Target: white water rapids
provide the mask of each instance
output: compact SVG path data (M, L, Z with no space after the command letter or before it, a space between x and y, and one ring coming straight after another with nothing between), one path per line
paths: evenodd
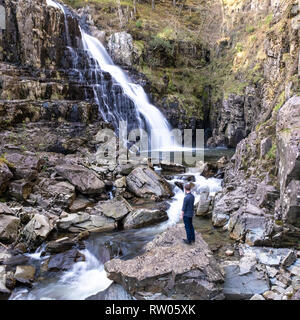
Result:
M14 300L45 300L49 299L70 300L79 300L84 299L108 288L112 282L108 279L103 265L96 257L92 251L96 249L87 249L80 251L85 257L85 261L75 263L69 271L64 272L53 281L49 282L45 280L37 284L30 290L26 288L22 288L14 291L10 298ZM170 206L167 211L169 220L158 225L134 231L134 234L130 233L127 237L135 237L131 240L153 236L162 232L171 226L179 222L184 193L180 188L175 185L175 181L184 181L179 179L173 179L168 182L174 186L174 197L169 201ZM204 188L209 190L212 195L221 190L221 180L214 178L207 179L197 173L195 174L187 173L186 175L195 175L195 189L194 187L195 203L199 200L200 193ZM40 263L48 257L41 257L41 249L38 252L28 256L30 256L35 259L40 259Z

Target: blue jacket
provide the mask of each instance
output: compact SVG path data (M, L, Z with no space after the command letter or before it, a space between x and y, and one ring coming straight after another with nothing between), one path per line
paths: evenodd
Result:
M184 211L184 216L187 217L193 217L194 213L194 201L195 199L193 194L189 193L185 196L182 208L183 213Z

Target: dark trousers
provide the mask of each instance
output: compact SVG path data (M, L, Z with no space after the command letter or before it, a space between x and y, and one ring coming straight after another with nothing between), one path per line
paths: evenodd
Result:
M190 217L185 217L184 215L183 219L186 231L187 236L187 240L190 242L195 241L195 235L194 228L192 223L192 219L194 218Z

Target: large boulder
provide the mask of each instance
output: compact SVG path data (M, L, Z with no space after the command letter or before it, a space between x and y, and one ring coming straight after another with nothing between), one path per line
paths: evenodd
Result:
M213 257L212 253L202 238L200 234L196 233L196 241L194 245L190 246L181 241L185 236L184 225L180 224L170 228L146 245L144 254L135 258L128 260L113 259L105 263L105 269L110 279L123 286L128 293L135 297L143 297L160 293L170 298L201 299L199 300L214 299L223 299L220 286L223 281L223 277L216 261Z
M289 99L279 111L277 117L276 131L277 147L279 158L279 171L278 175L280 187L280 203L283 219L287 222L297 227L300 227L300 129L299 125L300 121L300 97L294 97Z
M209 191L204 191L206 192L201 192L197 208L196 213L197 216L204 216L208 215L211 211L211 205L213 198L212 196L211 198Z
M15 279L20 282L26 284L33 282L36 270L34 266L28 265L25 265L21 266L17 266L14 276Z
M153 170L147 166L139 166L133 170L126 178L127 188L137 196L143 198L152 198L150 197L159 198L165 198L173 196L173 193L170 185L164 178L160 176Z
M21 234L22 237L27 244L30 248L34 248L42 243L48 236L53 229L54 228L54 224L47 216L40 214L35 214L34 216L28 223L24 228Z
M7 161L13 165L14 171L14 179L18 180L23 179L27 181L31 181L36 179L41 168L41 159L36 156L32 154L26 155L28 154L14 153L7 153L6 156Z
M77 213L67 214L60 218L57 223L58 230L65 232L78 233L85 231L96 232L103 232L110 231L114 230L116 226L115 224L115 220L107 217L101 214L94 214L90 215L89 213L85 212L79 212Z
M100 211L107 217L112 218L116 220L119 220L126 216L127 214L133 210L129 203L123 198L120 196L118 196L114 198L113 199L101 202L98 203L95 209Z
M82 196L79 196L79 197L75 199L69 208L70 212L75 212L82 211L88 207L88 206L92 205L92 202L88 199Z
M116 64L131 66L132 64L133 42L132 36L130 34L123 31L124 32L120 32L114 33L109 37L108 42L108 50L110 54L110 55Z
M34 186L32 191L34 192L30 195L30 199L45 209L48 208L57 206L63 209L68 209L72 204L75 198L75 188L73 185L66 181L59 182L53 179L42 178L38 185Z
M9 215L0 214L0 242L9 243L11 243L17 239L19 224L20 226L20 219L16 217Z
M84 167L79 165L72 165L66 164L62 165L59 165L55 167L56 172L69 181L73 185L78 189L78 191L84 194L100 194L105 190L105 186L104 182L99 179L95 172Z
M168 220L168 216L166 212L162 210L156 209L153 210L149 209L139 209L132 212L124 218L123 223L124 229L131 229L140 228L159 223Z
M32 190L32 184L23 179L19 180L17 180L10 183L9 188L9 194L13 197L20 201L27 200Z
M225 276L225 280L223 290L226 299L233 300L240 300L249 299L255 294L262 294L270 288L268 280L262 273L255 270L250 271L246 273L241 273L241 269L239 263L231 263L224 266Z
M6 163L0 160L0 194L2 194L6 189L10 180L13 176L13 175Z
M292 287L291 285L293 270L297 267L296 254L292 249L284 248L253 247L246 244L241 244L238 246L239 252L239 261L227 261L223 262L223 266L225 273L225 281L223 287L223 292L226 298L239 300L244 299L249 299L255 295L262 295L268 299L278 299L280 294L283 298L282 294L288 294Z
M229 220L228 229L230 232L230 237L236 240L245 240L245 242L251 245L261 245L270 242L270 235L273 229L273 221L270 217L264 216L263 211L255 206L249 205L245 208L242 208L235 213L231 215Z
M161 161L160 164L159 164L163 172L169 172L173 174L176 173L185 173L185 167L181 164L165 161Z

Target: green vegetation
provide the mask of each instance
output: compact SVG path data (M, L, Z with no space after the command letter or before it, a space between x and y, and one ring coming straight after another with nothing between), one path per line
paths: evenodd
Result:
M276 155L277 149L276 144L273 144L271 148L267 154L266 155L266 159L268 160L272 160L276 159Z
M283 91L280 96L278 100L279 100L279 101L274 108L273 112L274 110L274 112L278 112L279 110L283 105L285 101L285 92Z
M149 41L148 46L148 58L149 65L152 69L154 67L165 66L167 67L174 66L174 48L175 50L174 42L165 39L157 35L158 36L152 36L152 39Z
M174 8L172 1L157 1L153 11L150 2L135 2L135 13L133 14L134 1L126 0L122 1L110 0L63 0L68 4L76 8L89 4L92 9L93 18L96 26L109 33L124 30L132 34L134 41L134 49L135 55L134 68L147 76L151 83L151 93L157 102L171 103L176 102L189 114L203 118L204 108L208 105L212 110L222 98L228 98L230 94L243 95L246 87L251 86L257 87L264 82L263 66L266 56L264 42L267 32L278 32L286 28L286 23L282 21L276 22L272 14L267 15L257 14L254 20L245 18L232 34L226 38L220 32L220 26L214 23L209 24L208 18L213 21L217 10L213 6L213 2L201 2L194 0L185 0L184 5L177 4ZM242 1L224 0L222 4L238 11L242 5ZM283 61L287 66L292 57L288 53L284 53ZM297 78L291 90L300 90ZM279 110L284 102L280 101L274 110ZM119 5L124 16L122 24L119 14L120 10ZM211 50L209 44L214 44L219 48ZM209 54L205 53L205 48L210 50ZM210 25L214 29L206 29ZM275 99L273 94L269 100ZM211 16L206 16L209 11Z
M238 52L242 52L244 48L243 47L242 43L238 42L235 47L235 50Z
M265 24L269 27L270 27L273 20L273 14L272 13L270 14L267 16L266 16L265 20Z
M142 28L142 21L141 20L137 20L136 23L136 27L138 28Z
M251 25L247 25L246 28L246 32L249 33L253 33L255 31L255 27Z
M8 161L5 157L5 155L1 155L0 158L0 163L5 163L9 168L13 169L15 168L13 164Z

